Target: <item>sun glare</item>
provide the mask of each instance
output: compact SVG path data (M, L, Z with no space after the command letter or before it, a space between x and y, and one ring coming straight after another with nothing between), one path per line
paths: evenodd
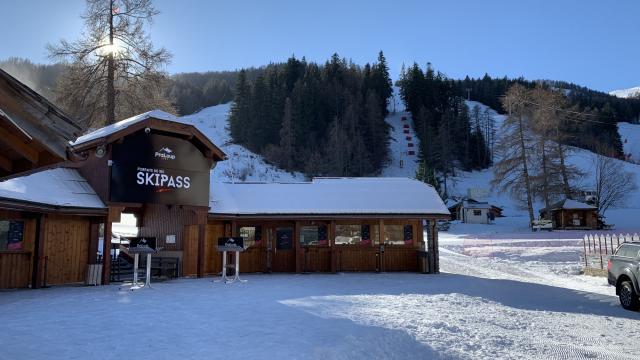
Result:
M117 55L123 53L126 49L125 45L122 41L118 39L114 39L113 44L109 44L109 40L105 39L102 46L98 49L98 54L102 56L105 56L111 54Z

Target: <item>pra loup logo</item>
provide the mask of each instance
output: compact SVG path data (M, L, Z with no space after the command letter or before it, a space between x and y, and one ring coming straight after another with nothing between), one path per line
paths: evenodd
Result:
M175 160L176 156L175 155L171 149L167 147L164 147L154 153L156 158L160 158L164 160Z

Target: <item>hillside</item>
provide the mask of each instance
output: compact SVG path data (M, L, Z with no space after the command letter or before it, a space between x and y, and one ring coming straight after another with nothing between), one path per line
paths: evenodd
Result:
M220 162L212 172L212 180L222 181L298 182L306 180L302 173L290 173L266 163L263 158L239 145L232 143L228 128L228 115L230 104L223 104L204 109L196 114L182 117L183 120L193 124L210 137L228 155L229 160ZM491 190L490 182L493 178L493 167L479 171L457 171L456 176L450 179L447 184L449 196L465 196L469 188L484 190L488 192L487 201L504 208L506 218L497 220L499 224L507 224L511 228L527 231L527 214L507 193ZM410 124L411 116L400 104L396 104L396 113L391 112L386 120L391 127L390 155L391 159L380 175L386 177L415 177L418 157L408 154L410 141L416 150L420 145L412 129L408 129L409 134L405 134L404 124ZM637 219L640 215L640 191L630 194L626 209L610 209L607 213L607 220L616 225L616 230L625 231L637 230ZM590 189L593 185L593 163L596 155L589 151L572 147L569 151L568 162L576 166L586 174L579 186ZM625 148L625 153L632 154L632 159L640 159L640 125L621 123L619 129ZM639 165L628 162L622 162L627 171L640 175ZM505 117L491 110L496 122L496 128L499 129ZM471 108L477 104L484 111L486 105L468 100L467 105ZM536 212L544 206L539 200L534 207ZM636 180L640 187L640 176Z
M526 230L528 221L526 210L521 208L508 194L491 189L490 183L493 178L493 167L479 171L470 172L459 171L448 185L450 196L465 196L469 187L488 191L488 196L486 200L493 204L504 208L505 219L499 219L499 222L508 223L510 227L521 230ZM628 196L627 209L609 209L606 214L607 221L616 225L616 231L638 231L637 219L640 215L640 190ZM577 167L586 174L578 186L587 189L592 189L594 184L594 161L596 156L593 152L570 146L568 153L567 163ZM626 140L625 147L625 153L640 155L640 125L621 123L619 130L622 138ZM618 160L622 163L626 171L636 174L636 180L640 189L640 165ZM497 136L500 136L500 127L505 117L493 111L493 115L496 120ZM534 205L534 209L536 216L543 205L541 201L537 201ZM470 108L477 104L485 110L486 106L478 102L470 101L466 103Z
M608 93L619 98L626 98L637 97L640 93L640 87L631 87L633 88L614 90L610 92Z

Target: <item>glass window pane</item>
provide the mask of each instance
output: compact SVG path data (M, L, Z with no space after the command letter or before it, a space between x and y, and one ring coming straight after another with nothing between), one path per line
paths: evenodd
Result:
M411 225L384 225L385 235L385 244L400 245L409 245L413 243L413 230Z
M300 244L304 246L313 245L318 245L319 233L318 226L302 226L300 229Z
M256 243L256 227L240 227L239 232L239 236L244 238L244 248L248 248L255 245Z
M362 224L349 224L347 225L336 225L336 232L334 241L336 245L362 245L366 246L379 243L379 229L378 225Z

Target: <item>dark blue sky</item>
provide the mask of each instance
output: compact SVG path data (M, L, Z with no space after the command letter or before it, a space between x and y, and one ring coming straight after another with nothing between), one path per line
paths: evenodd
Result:
M481 76L487 71L490 75L565 80L605 91L640 85L640 45L640 1L552 0L545 1L523 0L451 0L431 1L423 0L365 1L331 0L313 1L291 0L156 0L156 6L161 12L149 32L156 45L167 47L175 56L167 70L171 72L215 70L227 70L285 60L289 55L304 56L311 60L324 61L334 52L360 63L374 61L380 48L386 53L394 78L403 63L410 64L415 61L422 65L429 61L450 77ZM83 28L79 15L85 6L83 0L0 0L0 7L5 15L0 22L0 59L12 56L26 57L36 62L48 62L44 46L61 38L76 39Z

